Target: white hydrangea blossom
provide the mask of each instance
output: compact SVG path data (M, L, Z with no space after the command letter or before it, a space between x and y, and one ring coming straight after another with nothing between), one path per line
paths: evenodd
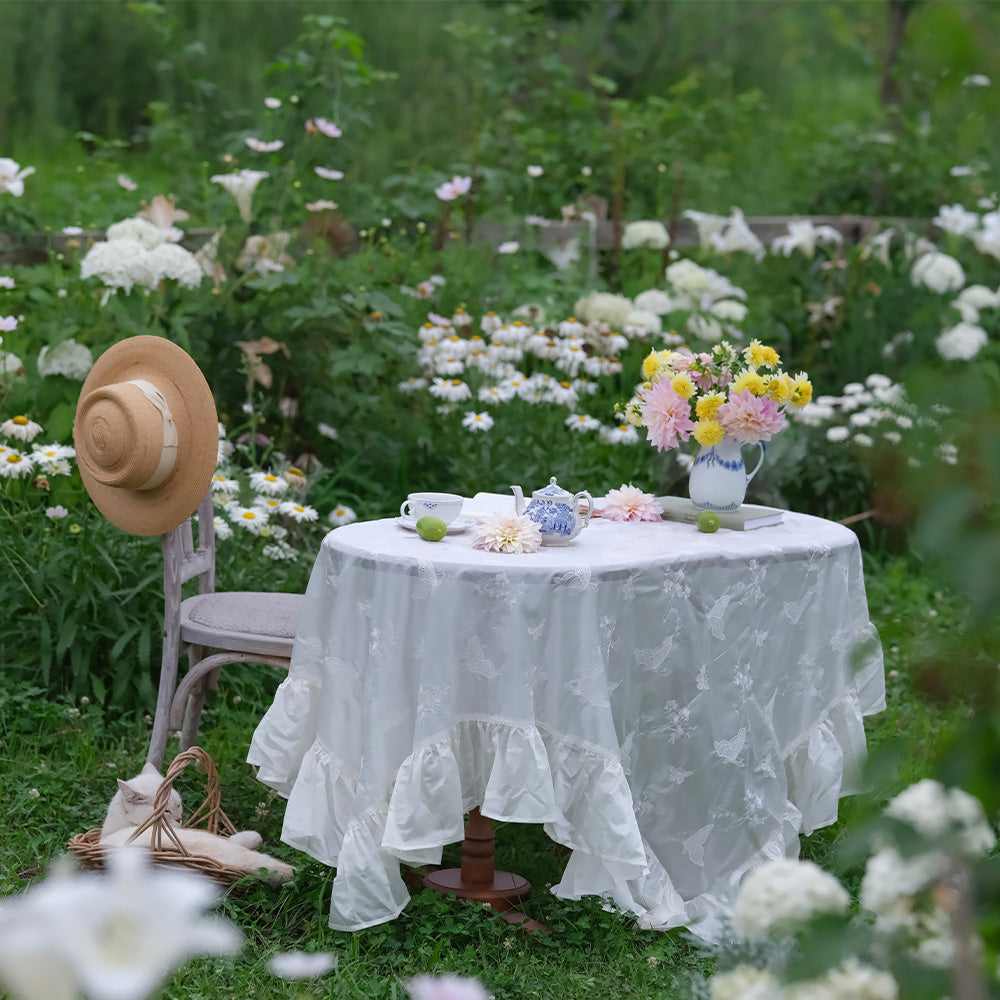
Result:
M145 247L137 240L121 238L116 240L95 243L88 251L81 263L81 278L97 277L103 284L112 289L122 289L128 294L135 284L148 288L154 287L153 273L149 265L149 255Z
M668 294L660 289L649 289L636 296L633 303L635 310L654 313L661 316L671 312L677 308Z
M154 288L162 279L173 279L185 287L198 287L205 275L193 253L174 243L163 242L149 253L149 264L152 274Z
M93 356L90 349L71 338L56 345L47 345L41 348L37 361L38 373L43 376L62 375L76 381L83 381L93 366Z
M633 308L631 300L623 296L605 292L596 292L578 299L573 308L573 315L585 321L602 320L606 322L615 329L621 329L624 325Z
M849 895L837 879L812 862L781 858L765 862L749 873L741 885L732 909L732 924L737 933L749 939L786 935L793 931L803 922L820 913L844 913L850 901Z
M911 272L911 280L914 285L921 285L941 294L961 289L965 282L965 275L962 266L955 258L936 250L930 250L920 255L914 263Z
M133 217L114 223L108 227L105 234L107 241L112 242L124 239L132 240L139 243L147 250L152 250L162 244L166 238L160 227L143 218Z
M781 987L777 978L769 971L742 963L731 970L712 976L709 982L709 1000L781 1000Z
M935 340L935 346L940 356L947 360L972 360L988 342L988 335L982 327L974 323L963 321L943 331Z
M885 810L886 815L907 823L928 839L935 840L954 832L956 846L968 857L982 856L996 845L996 836L988 821L982 805L978 799L959 788L947 788L939 782L929 778L910 785L890 801Z
M671 241L667 230L661 222L653 220L643 220L626 224L623 234L621 244L623 249L636 249L640 248L659 249L666 248Z
M851 957L819 978L794 983L785 987L781 994L781 1000L895 1000L898 996L898 985L891 974L861 962Z

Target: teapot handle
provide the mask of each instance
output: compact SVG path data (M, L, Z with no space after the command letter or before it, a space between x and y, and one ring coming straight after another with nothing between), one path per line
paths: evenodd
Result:
M584 526L588 523L592 516L594 511L594 501L591 495L586 491L581 491L574 496L574 503L578 506L580 499L585 498L587 502L588 506L587 514L583 521Z

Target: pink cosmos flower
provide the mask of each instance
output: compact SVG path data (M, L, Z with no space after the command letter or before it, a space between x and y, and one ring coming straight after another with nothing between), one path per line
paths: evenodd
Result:
M640 392L642 421L647 430L649 440L658 450L663 451L675 448L679 441L686 441L695 425L691 418L689 402L678 395L671 386L669 380L663 379L655 384L649 389L644 389Z
M334 123L322 117L318 117L315 119L311 119L306 122L306 130L312 132L317 131L329 137L336 138L340 137L342 133L341 129Z
M471 176L459 176L455 175L451 180L444 183L435 189L435 194L440 200L447 201L453 200L469 191L471 187Z
M779 410L775 401L766 397L756 397L748 388L737 394L731 394L728 401L718 408L716 417L722 425L727 434L744 444L752 444L761 441L767 441L784 427L786 420L785 414Z
M601 511L601 518L614 521L660 521L662 511L652 494L647 494L632 485L623 484L621 488L610 490L605 499L605 503Z

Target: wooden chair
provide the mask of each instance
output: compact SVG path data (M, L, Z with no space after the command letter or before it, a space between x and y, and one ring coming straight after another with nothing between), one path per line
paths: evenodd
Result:
M264 592L216 592L215 587L215 540L213 503L210 491L198 506L198 548L194 547L191 519L160 537L164 563L165 611L161 669L156 710L147 761L161 769L169 732L181 730L180 750L186 750L195 743L206 690L215 687L220 666L238 662L266 663L288 669L298 620L304 595ZM183 599L182 585L197 576L199 593ZM179 679L179 658L186 651L189 664L183 679Z

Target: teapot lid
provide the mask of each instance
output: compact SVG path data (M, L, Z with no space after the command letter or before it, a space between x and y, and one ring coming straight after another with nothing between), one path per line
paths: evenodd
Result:
M548 486L534 491L532 496L549 499L558 498L567 498L572 499L572 494L558 486L556 481L556 477L551 477Z

